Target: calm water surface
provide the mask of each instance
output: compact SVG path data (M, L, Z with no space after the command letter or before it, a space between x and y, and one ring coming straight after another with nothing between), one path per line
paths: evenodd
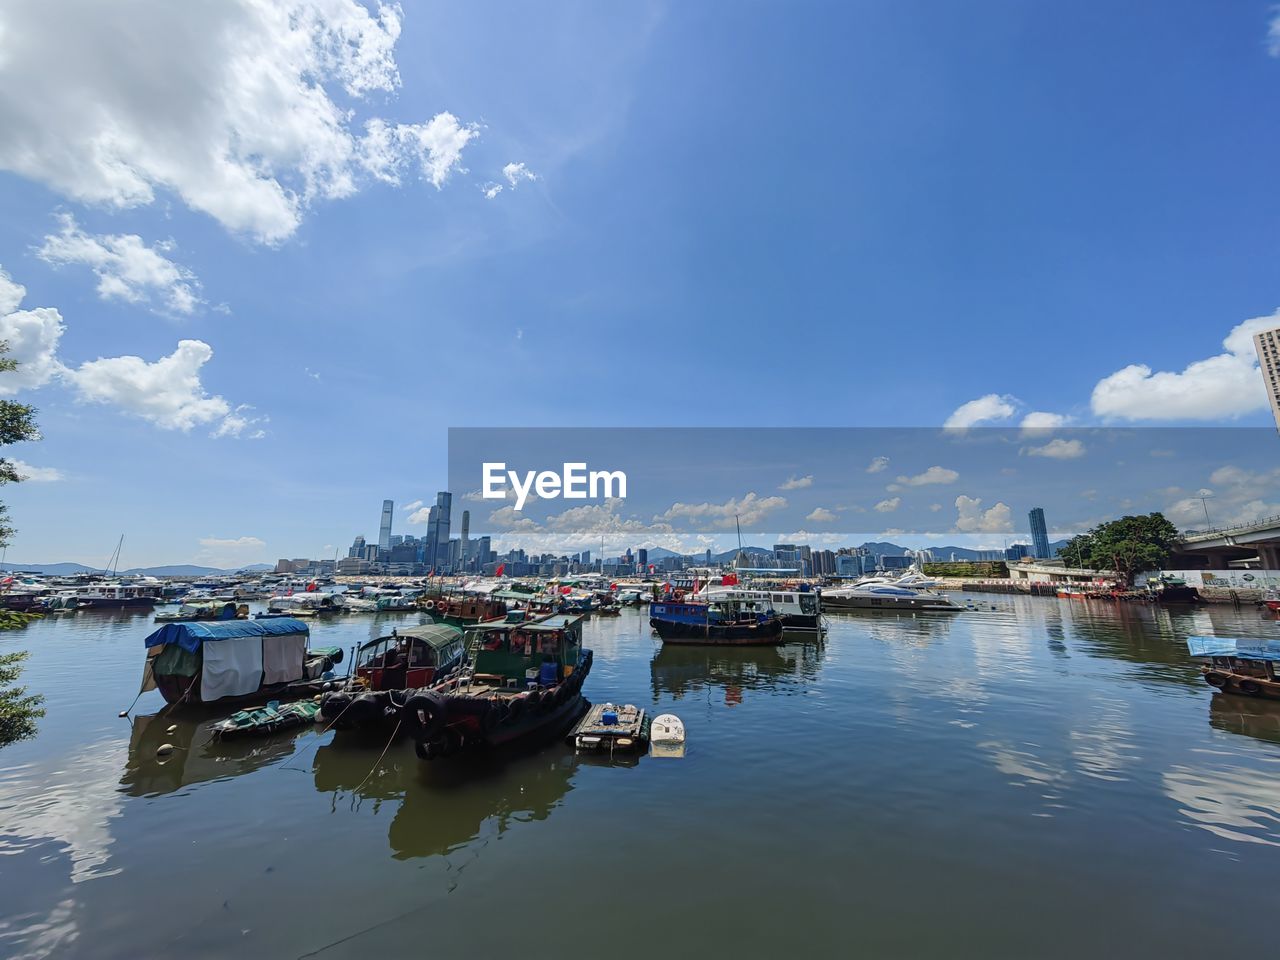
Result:
M210 743L206 727L161 716L158 693L144 695L133 722L116 718L137 692L150 616L80 614L0 635L0 650L30 649L25 681L49 701L38 739L0 750L0 957L375 957L476 955L653 957L822 953L905 956L1157 955L1256 950L1268 936L1280 889L1280 707L1212 694L1184 654L1188 633L1276 637L1280 624L1251 608L1172 612L1035 598L998 598L962 615L833 615L825 641L734 651L662 646L635 610L585 627L596 656L585 694L680 714L690 731L686 757L613 766L578 758L558 743L514 758L425 767L407 743L362 742L314 729L226 746ZM413 615L349 618L313 626L313 644L353 645ZM154 756L162 741L178 747L165 763Z

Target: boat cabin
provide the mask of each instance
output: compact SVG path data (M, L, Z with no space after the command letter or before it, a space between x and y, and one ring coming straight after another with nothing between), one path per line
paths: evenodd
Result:
M650 605L650 617L679 623L724 625L763 622L773 615L773 608L760 609L760 604L751 599L724 599L707 602L689 602L665 600Z
M531 686L550 686L570 676L579 662L581 650L582 617L568 614L555 614L538 619L518 622L498 621L476 625L468 630L467 637L473 657L473 681L487 681L497 686L521 689Z
M397 627L390 635L366 642L356 654L356 676L369 684L370 689L377 691L393 689L397 690L426 687L456 669L462 663L464 652L463 634L459 628L445 624L429 624L421 626Z

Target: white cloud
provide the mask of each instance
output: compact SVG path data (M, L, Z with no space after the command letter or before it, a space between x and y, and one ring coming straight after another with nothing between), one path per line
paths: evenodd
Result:
M1061 438L1056 438L1041 446L1023 448L1022 452L1030 456L1036 456L1057 459L1073 459L1083 456L1086 450L1082 442L1077 439L1065 440Z
M875 456L866 469L866 473L877 473L886 469L890 461L888 457L882 456Z
M967 428L981 423L1006 419L1015 413L1017 400L1007 395L989 394L963 404L957 408L944 423L944 428Z
M893 497L881 501L876 504L874 508L877 512L885 513L894 511L900 506L901 498L897 497Z
M784 491L806 488L812 486L814 479L812 475L808 475L799 478L792 476L777 488Z
M1263 471L1250 470L1231 465L1225 465L1214 470L1208 477L1214 488L1201 488L1193 495L1177 500L1166 507L1163 513L1176 525L1184 529L1201 528L1205 526L1205 506L1199 497L1210 498L1207 505L1210 523L1219 528L1246 524L1264 518L1280 515L1280 500L1275 499L1280 491L1280 468ZM1173 495L1179 492L1176 487L1163 492Z
M805 519L812 522L833 522L837 519L837 515L828 509L821 507L817 507L812 512L807 515Z
M929 510L932 512L938 512L943 509L943 505L939 503L934 503L929 505Z
M522 181L534 181L538 179L538 176L527 168L525 162L511 162L504 166L502 172L504 176L513 189Z
M480 187L486 199L493 200L504 190L503 185L495 183L489 182Z
M404 511L416 511L423 506L423 501L420 499L415 499L409 503L402 505L401 510Z
M170 245L160 245L158 249L147 246L138 235L128 234L92 236L82 230L70 214L61 214L58 219L61 225L60 232L45 237L43 245L36 251L40 258L54 265L81 264L91 267L98 279L98 294L104 300L115 298L134 303L150 302L154 294L169 312L190 315L202 304L199 281L190 270L166 258L160 251L169 252Z
M49 467L39 467L28 464L22 460L10 458L8 463L22 480L30 482L57 482L65 479L65 475L60 469Z
M391 124L377 118L361 120L354 109L369 93L392 94L401 83L393 54L401 30L399 6L377 5L373 11L357 0L237 0L176 6L167 0L132 0L126 16L114 5L96 0L10 0L0 23L4 44L0 67L0 166L76 200L122 209L152 203L158 192L171 192L192 209L207 213L228 229L273 244L291 236L314 201L352 196L370 176L397 184L404 169L417 166L423 179L438 187L459 167L462 149L478 132L446 112L418 124Z
M103 358L87 362L74 370L66 370L64 376L75 388L80 399L86 402L111 404L126 413L146 420L162 428L187 431L196 426L218 424L214 431L216 436L238 436L256 421L244 415L243 408L233 408L223 397L207 394L200 380L201 367L213 357L212 347L200 340L181 340L173 354L151 363L135 356Z
M26 293L25 287L13 281L0 266L0 340L7 344L10 358L17 361L19 365L16 370L0 374L0 396L15 394L23 390L35 389L45 385L62 373L63 368L57 357L59 342L66 328L57 309L44 307L31 310L18 310Z
M1070 417L1057 413L1038 411L1034 411L1026 414L1021 421L1020 425L1024 431L1037 431L1058 428L1066 425L1071 421Z
M955 529L965 532L982 532L986 533L1009 532L1013 531L1011 510L1004 502L998 502L986 511L981 510L982 500L961 495L956 498L955 504L958 514Z
M242 536L233 538L204 537L199 540L201 549L196 558L199 562L207 565L225 567L237 567L264 560L266 544L262 539L252 536Z
M421 524L427 524L431 507L427 506L421 506L412 513L407 519L407 523L416 525Z
M1250 319L1234 327L1223 342L1225 352L1187 365L1181 372L1154 372L1146 364L1131 364L1101 380L1094 388L1091 399L1092 410L1098 416L1134 420L1211 420L1236 417L1267 407L1267 400L1252 338L1257 331L1280 325L1279 311L1269 316Z
M958 472L936 465L930 467L922 473L909 477L904 475L896 478L897 485L917 486L935 484L949 484L955 482L959 476Z
M771 513L787 505L786 498L774 496L759 498L755 492L750 492L740 499L730 499L723 504L703 503L696 504L676 503L663 514L655 517L654 521L686 520L696 522L705 522L718 528L730 529L735 526L735 521L744 526L751 526L758 523Z

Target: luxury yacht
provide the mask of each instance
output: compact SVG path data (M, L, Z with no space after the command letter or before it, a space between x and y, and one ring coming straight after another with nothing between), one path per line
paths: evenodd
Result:
M958 611L965 609L944 595L930 589L938 582L913 571L895 579L883 576L866 578L848 586L823 589L820 602L825 610L874 609L905 610Z

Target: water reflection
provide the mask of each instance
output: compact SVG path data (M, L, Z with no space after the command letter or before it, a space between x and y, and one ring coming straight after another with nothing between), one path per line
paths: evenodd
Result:
M243 775L293 755L300 736L312 737L318 733L315 728L296 728L263 737L250 737L225 741L215 738L212 730L218 719L198 720L162 713L134 717L125 768L120 780L121 789L130 796L151 797L167 794L194 784ZM171 744L174 748L171 754L161 757L156 750L163 744Z
M369 799L378 804L400 801L388 830L388 842L396 860L448 854L486 834L501 835L516 824L545 820L571 790L576 765L574 755L561 746L515 757L496 752L455 758L448 763L423 765L405 743L394 746L385 760L370 772L378 754L350 749L340 742L319 746L312 763L316 791L330 795L333 808L345 800L355 805Z
M949 636L959 614L931 611L881 610L855 611L825 611L824 615L832 626L837 628L855 626L876 640L916 646L928 645Z
M1224 765L1214 769L1200 769L1176 764L1163 777L1164 787L1169 797L1179 804L1179 813L1187 817L1190 823L1222 839L1244 843L1280 846L1280 794L1276 789L1276 776L1280 769L1266 771L1235 765Z
M791 643L779 646L705 646L664 644L651 661L651 679L655 703L664 692L679 699L711 687L723 688L724 704L731 706L742 703L749 690L769 690L783 693L817 677L824 657L825 642L817 641L808 643Z
M1280 702L1215 692L1210 701L1209 708L1209 724L1215 729L1272 743L1280 743Z

